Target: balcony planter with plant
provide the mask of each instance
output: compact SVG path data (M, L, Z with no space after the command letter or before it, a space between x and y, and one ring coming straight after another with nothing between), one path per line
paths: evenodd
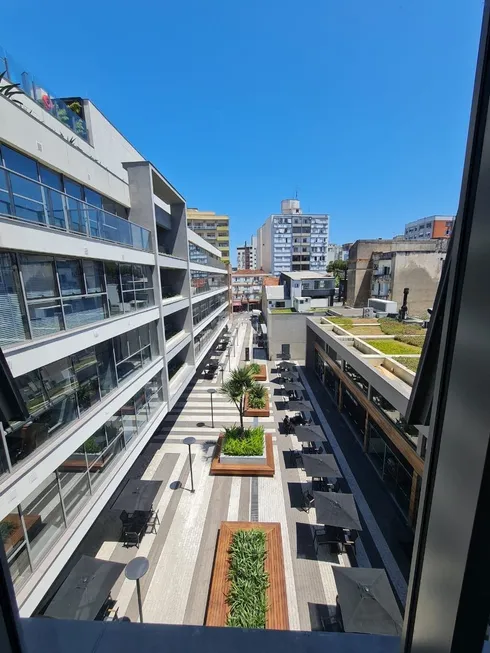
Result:
M256 385L245 397L245 410L244 415L248 417L270 417L270 406L268 393L266 388L259 384Z
M267 368L265 364L252 363L248 366L250 370L252 375L252 376L255 381L267 381Z

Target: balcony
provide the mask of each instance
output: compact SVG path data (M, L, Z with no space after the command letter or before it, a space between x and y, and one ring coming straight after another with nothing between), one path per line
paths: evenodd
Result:
M87 126L83 113L83 108L80 102L73 100L65 102L47 91L45 86L36 78L28 72L5 51L0 47L0 70L7 72L4 79L14 84L18 84L18 88L22 91L48 113L58 120L62 124L70 129L79 137L86 141L89 141Z
M47 228L83 236L144 251L151 251L151 235L150 231L115 215L28 178L0 166L0 215Z

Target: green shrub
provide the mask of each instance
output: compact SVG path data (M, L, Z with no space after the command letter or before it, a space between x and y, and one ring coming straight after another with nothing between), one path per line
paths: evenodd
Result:
M420 358L415 358L399 356L395 360L414 372L416 372L419 364Z
M229 551L229 567L228 578L230 582L230 588L226 599L230 609L226 625L230 627L266 629L267 603L267 589L269 585L269 574L265 571L266 547L266 535L264 531L257 529L250 530L239 530L234 533Z
M102 448L98 443L94 437L95 436L91 436L85 441L84 446L85 452L89 454L94 454L98 453L102 451Z
M389 340L376 339L372 340L365 340L366 343L372 346L381 352L388 355L417 354L421 352L421 347L417 347L394 340Z
M257 383L253 388L248 394L248 405L250 408L259 409L265 408L266 404L267 392L265 387Z
M417 324L407 324L399 322L391 318L382 318L379 320L379 324L384 334L389 335L407 335L418 334L422 331L422 327Z
M421 334L419 335L403 335L395 336L395 340L414 346L422 348L425 340L425 334Z
M2 542L6 542L9 537L14 533L17 528L16 524L11 521L5 520L0 522L0 535Z
M264 451L264 431L263 427L255 427L241 431L240 427L235 426L225 430L222 449L222 453L226 455L237 456L255 456L262 455Z
M248 366L251 374L254 375L260 374L261 370L261 366L257 363L252 363Z

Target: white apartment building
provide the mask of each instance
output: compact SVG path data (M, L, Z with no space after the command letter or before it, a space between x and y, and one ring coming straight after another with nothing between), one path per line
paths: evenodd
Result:
M327 262L329 235L329 216L325 214L304 214L301 209L299 199L289 199L281 201L281 213L271 215L257 232L257 266L270 273L278 275L282 272L286 272L306 270L325 271Z
M100 511L164 418L175 404L229 318L229 281L219 250L186 228L186 202L180 193L130 144L90 101L78 98L76 103L54 99L25 72L19 81L5 58L0 57L0 69L9 71L2 84L20 81L26 95L15 95L16 103L0 92L0 345L31 416L27 422L10 424L0 441L0 524L3 542L22 617L30 615L98 516Z

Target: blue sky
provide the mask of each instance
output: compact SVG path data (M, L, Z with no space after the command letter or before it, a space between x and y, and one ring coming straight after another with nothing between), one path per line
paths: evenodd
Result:
M279 210L281 200L297 192L304 210L331 213L331 242L345 242L365 237L389 237L401 231L406 221L434 213L451 214L457 209L482 11L483 0L248 0L141 0L137 3L120 0L86 0L82 3L23 1L3 5L1 45L57 94L88 96L138 149L159 168L187 199L188 205L231 215L232 250L260 226L268 215Z

